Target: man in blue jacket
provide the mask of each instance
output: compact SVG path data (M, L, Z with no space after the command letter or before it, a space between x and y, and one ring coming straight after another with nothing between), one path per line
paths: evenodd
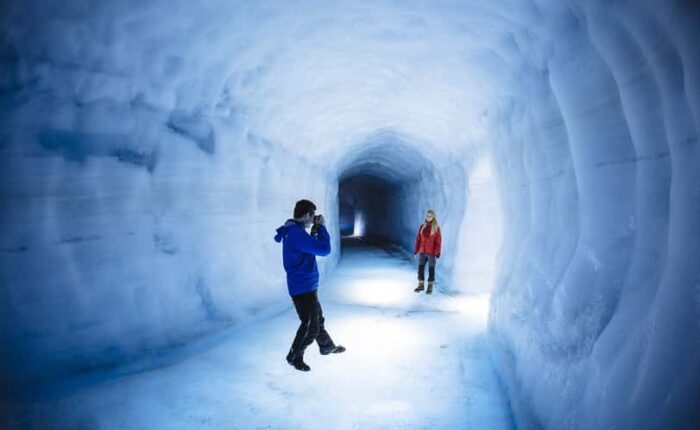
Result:
M309 371L310 367L302 360L306 347L316 340L322 355L345 352L345 347L335 345L324 326L324 319L321 306L317 296L319 274L315 256L327 256L331 251L329 235L322 215L315 216L316 207L310 200L301 200L296 203L294 210L294 219L290 219L282 226L277 229L276 242L283 242L283 262L287 277L288 290L300 320L300 324L290 350L286 358L288 363L301 371ZM311 226L311 234L307 233L306 228Z

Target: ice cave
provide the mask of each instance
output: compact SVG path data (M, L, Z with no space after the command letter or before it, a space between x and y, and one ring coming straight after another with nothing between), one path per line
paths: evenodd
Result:
M0 429L700 429L700 4L693 0L45 0L7 0L0 5L0 227ZM312 371L301 373L284 361L299 321L288 292L281 245L272 239L300 199L310 199L325 217L332 253L317 259L320 276L318 297L329 333L348 350L326 356L312 343L304 356ZM415 239L427 209L434 209L443 239L433 294L416 293Z

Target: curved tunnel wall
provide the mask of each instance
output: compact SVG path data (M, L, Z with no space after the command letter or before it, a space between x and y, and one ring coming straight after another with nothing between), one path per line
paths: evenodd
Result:
M435 167L419 171L416 183L397 177L405 187L393 203L397 235L411 242L425 206L436 206L456 256L462 257L469 201L467 181L477 158L487 152L492 159L503 210L503 245L491 307L490 326L498 366L520 425L551 428L680 427L697 420L700 352L699 297L700 178L697 131L700 108L699 8L691 1L545 1L353 3L331 5L310 1L290 7L276 2L209 2L193 11L188 2L100 3L67 2L59 7L31 1L2 5L2 111L2 209L1 374L5 386L120 362L187 340L286 300L282 273L269 269L280 249L270 238L300 196L314 200L334 221L338 215L337 186L343 175L373 171L352 155L384 158L374 138L388 130L422 157L390 159L389 167L428 159ZM326 273L338 262L336 252L321 265ZM460 262L449 256L442 266L448 273ZM421 198L440 194L438 204ZM331 224L338 250L338 225Z
M491 328L500 346L500 358L510 388L519 393L514 404L522 422L536 422L547 427L600 428L610 426L649 428L692 426L697 417L697 398L689 393L698 388L698 305L689 303L696 297L699 266L693 259L698 231L697 120L698 87L697 8L690 11L681 4L649 3L632 11L620 5L607 7L593 2L571 9L549 5L558 17L541 30L542 40L513 38L532 52L553 50L545 64L532 57L514 78L519 91L505 102L499 123L510 124L497 130L499 136L495 151L508 222L501 269L491 307ZM553 412L548 404L567 405Z

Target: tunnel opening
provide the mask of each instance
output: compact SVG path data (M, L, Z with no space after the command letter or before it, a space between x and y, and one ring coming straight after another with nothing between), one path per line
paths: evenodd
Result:
M382 246L394 246L408 251L412 248L415 230L422 220L422 214L428 207L439 206L443 199L442 177L435 164L420 148L427 146L414 138L393 130L377 130L354 144L340 157L338 183L338 223L341 237L345 238L341 245L360 239Z
M391 226L391 221L396 215L392 213L391 196L400 190L400 185L388 182L380 177L361 174L344 179L339 185L338 197L339 205L339 223L342 238L362 238L377 242L397 244L401 241L394 235Z
M463 166L455 164L454 155L439 149L439 145L393 129L379 129L347 146L345 152L339 154L334 168L338 171L337 202L338 229L341 237L340 246L342 260L350 246L356 250L358 241L379 246L390 253L410 259L413 254L416 234L428 209L434 209L444 238L442 245L444 252L436 271L436 276L443 291L455 290L455 286L452 282L456 253L468 190L466 183L467 177Z

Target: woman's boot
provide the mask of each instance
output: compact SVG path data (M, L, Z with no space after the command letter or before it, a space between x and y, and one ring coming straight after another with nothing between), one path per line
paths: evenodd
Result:
M420 292L424 290L424 281L419 279L417 288L414 289L414 292Z
M428 287L426 293L427 294L432 294L433 286L435 278L435 267L434 265L429 267Z

